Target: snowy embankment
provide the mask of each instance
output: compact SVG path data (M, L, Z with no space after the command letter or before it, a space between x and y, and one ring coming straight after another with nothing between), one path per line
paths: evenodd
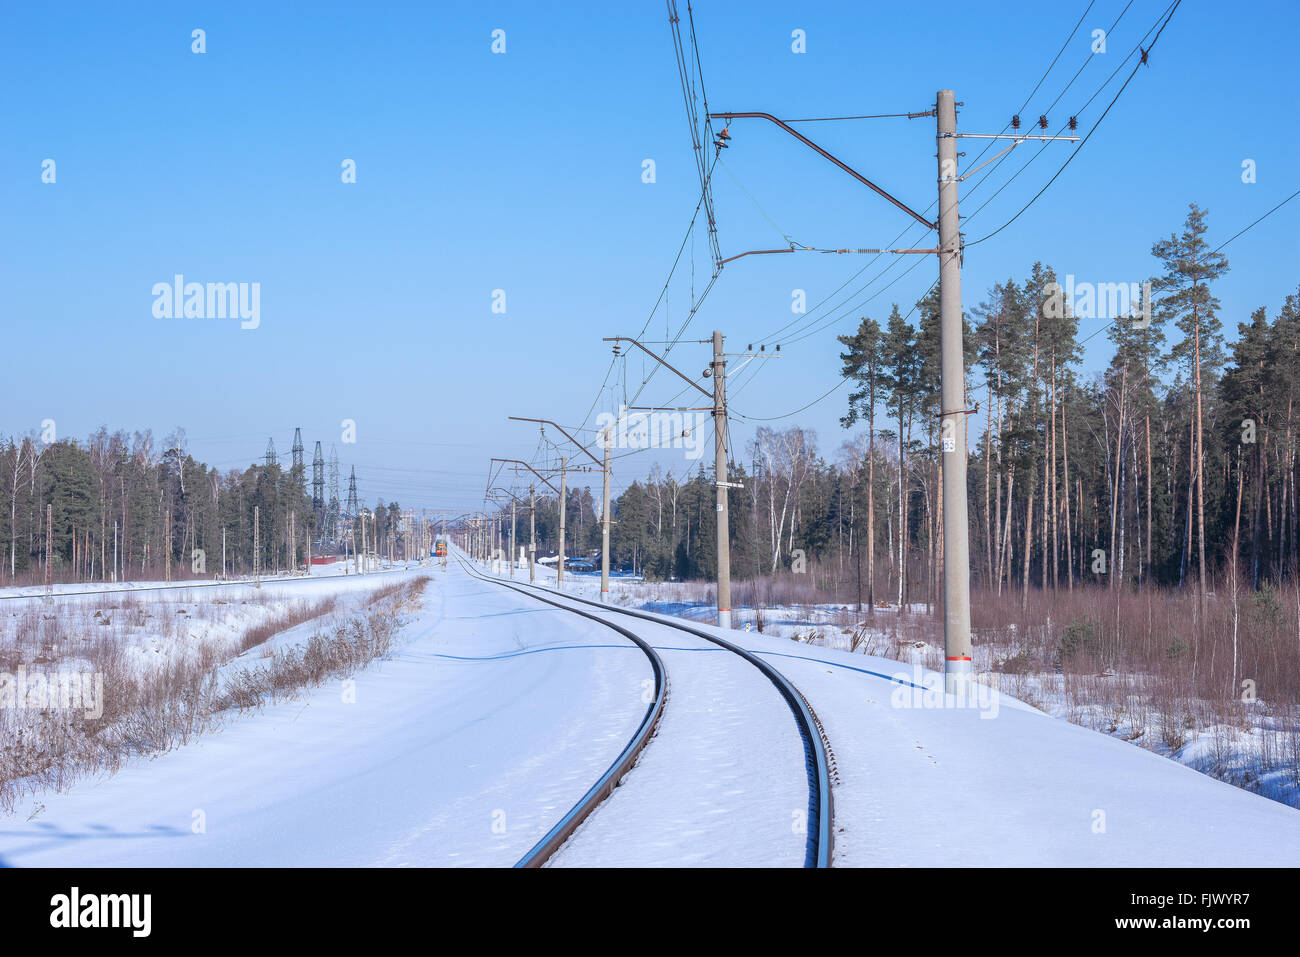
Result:
M221 730L152 760L136 760L112 777L80 781L65 793L28 798L0 830L0 865L12 866L511 865L575 802L621 750L645 711L640 693L650 665L635 646L604 628L467 576L426 566L409 574L432 574L421 608L409 616L397 654L362 671L350 682L334 682L253 714L233 716ZM298 629L298 641L310 636L310 625Z
M965 707L942 691L942 676L914 664L748 632L716 632L767 658L800 688L824 724L841 777L834 790L836 866L998 865L1051 866L1293 866L1300 857L1300 812L1223 783L1130 744L1054 718L1007 695L986 689ZM651 586L625 586L629 597ZM615 603L623 600L615 583Z
M1034 866L1293 866L1300 857L1300 812L1223 783L1125 742L1058 720L991 689L970 707L955 707L956 699L942 693L942 676L919 669L900 669L898 661L812 647L750 634L741 643L772 661L802 690L823 721L837 758L841 782L835 793L837 823L848 833L837 836L836 864L871 866L959 865ZM913 686L898 683L899 670Z
M324 610L323 602L333 603L341 614L354 610L365 597L405 570L399 565L394 571L359 576L323 571L313 577L266 579L256 588L252 582L98 583L55 586L53 604L45 604L43 591L33 595L30 588L0 588L0 671L13 671L20 665L49 665L58 670L76 670L93 664L95 646L109 641L118 647L129 665L143 674L170 666L201 649L218 659L238 651L247 632L281 618Z
M182 589L166 585L128 590L59 591L51 601L8 593L0 603L0 795L0 813L10 812L21 795L66 788L84 775L117 769L127 757L165 752L220 723L225 706L212 679L221 665L237 661L241 667L271 654L277 634L301 635L305 628L330 634L359 615L368 621L362 640L392 632L390 626L376 617L377 631L370 629L371 605L386 594L405 587L399 573L327 581L321 578L288 579L262 585L227 583ZM331 655L321 656L322 644L314 645L313 669L347 667L366 659L367 649L381 646L345 638L330 645ZM305 673L285 670L288 659L275 658L280 691Z
M1227 723L1209 703L1183 698L1171 704L1158 676L1139 674L1053 672L1019 669L1006 646L977 640L973 653L978 680L1056 717L1147 750L1218 779L1295 808L1300 808L1300 722L1296 710L1262 698L1241 704L1236 720ZM914 664L930 670L942 669L943 647L932 640L937 625L924 604L912 605L899 617L896 605L881 604L873 617L849 604L800 604L733 608L734 627L817 647L888 656L891 674L909 672ZM707 624L716 621L711 585L695 582L650 583L611 578L611 595L615 604ZM593 597L600 588L589 575L569 573L566 587Z
M510 865L556 822L610 764L641 720L649 664L639 649L604 627L467 575L452 565L410 572L433 577L392 658L255 714L233 715L222 730L151 760L134 760L113 777L79 780L67 792L30 798L0 828L0 865ZM898 661L737 631L723 633L778 666L803 692L824 723L836 760L834 863L841 866L979 865L1293 865L1300 856L1300 814L1106 736L1058 720L996 692L963 709L928 687L937 676L921 670L898 679ZM663 649L671 688L663 725L638 764L556 858L556 864L796 863L803 777L790 711L766 710L771 688L719 665L729 653L705 650L674 631L608 613Z

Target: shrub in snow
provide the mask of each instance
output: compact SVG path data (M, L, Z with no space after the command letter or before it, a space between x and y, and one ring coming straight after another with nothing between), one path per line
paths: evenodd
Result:
M1062 671L1075 660L1085 655L1091 656L1096 653L1099 642L1099 626L1095 619L1085 617L1071 622L1066 628L1057 642L1056 653L1053 663L1055 670Z

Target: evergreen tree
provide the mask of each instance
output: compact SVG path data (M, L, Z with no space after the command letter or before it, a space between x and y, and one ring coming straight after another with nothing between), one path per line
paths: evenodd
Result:
M1170 358L1186 367L1195 396L1195 428L1190 460L1196 489L1199 556L1199 581L1202 619L1206 613L1208 586L1206 562L1205 483L1205 442L1206 392L1213 390L1217 374L1223 363L1221 323L1217 317L1219 302L1211 293L1210 284L1229 269L1226 256L1210 250L1205 237L1207 212L1193 203L1189 208L1181 235L1173 235L1152 245L1152 254L1163 263L1165 271L1152 285L1159 294L1158 309L1163 318L1172 318L1185 337L1173 346Z

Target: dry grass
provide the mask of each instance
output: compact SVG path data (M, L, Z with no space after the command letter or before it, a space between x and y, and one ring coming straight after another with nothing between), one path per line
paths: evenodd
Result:
M51 577L54 585L101 584L112 580L111 566L105 576L97 563L94 577L73 574L70 565L56 559ZM39 563L13 576L8 575L7 554L6 560L0 571L0 587L13 587L30 588L43 586L46 582L44 567ZM138 562L119 568L119 580L124 581L163 581L167 579L168 571L162 562L151 562L142 567ZM173 562L170 571L170 580L174 582L189 581L214 581L213 570L194 573L188 560ZM272 568L270 574L264 573L263 578L272 577L276 570ZM251 570L239 573L251 578Z
M321 685L328 680L353 674L371 662L389 656L402 622L401 613L417 599L429 579L423 578L414 583L393 582L371 595L369 610L324 632L319 631L304 644L280 649L269 655L267 664L242 669L234 674L215 703L214 710L221 711L233 707L241 711L261 708L264 703L297 697L303 690Z
M109 626L85 636L80 623L64 620L36 602L18 614L17 639L0 646L0 670L12 673L20 666L42 676L72 670L94 674L103 684L98 698L103 713L88 718L83 708L0 709L0 810L10 814L21 795L49 789L62 790L81 775L102 771L115 772L132 756L157 754L185 744L219 724L226 709L253 703L251 698L235 700L219 680L218 669L237 656L298 625L335 615L337 602L333 597L314 602L297 601L288 609L245 630L234 645L202 642L143 667ZM350 673L391 651L405 609L417 599L429 579L391 583L368 595L363 610L328 633L312 636L304 647L279 650L269 667L251 670L273 676L265 690L279 697L337 674ZM110 610L112 620L153 624L164 632L193 611L192 603L163 600L143 603L132 595Z
M1001 594L977 588L971 593L974 659L982 680L1040 709L1172 757L1224 781L1300 806L1300 670L1292 664L1300 650L1300 588L1293 584L1240 591L1234 603L1229 582L1218 581L1202 615L1198 590L1115 588L1089 584L1054 591L1007 589ZM856 582L785 573L733 584L733 607L753 607L764 631L778 606L808 620L814 606L841 605L845 609L831 614L834 627L824 643L856 652L881 655L939 671L943 668L942 605L927 615L923 608L855 610ZM645 586L664 600L699 600L703 586L697 582ZM802 629L791 637L805 642L812 636Z

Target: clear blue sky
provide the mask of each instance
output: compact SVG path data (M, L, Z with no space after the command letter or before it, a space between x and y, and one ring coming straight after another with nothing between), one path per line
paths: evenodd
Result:
M507 415L534 415L572 425L621 401L623 366L598 393L611 356L601 336L637 333L646 323L697 200L698 186L664 3L641 3L7 5L0 19L4 146L0 154L0 274L6 359L2 433L25 433L52 417L61 435L84 436L97 427L187 431L192 453L224 469L260 459L269 435L286 458L295 427L357 469L362 495L437 509L479 505L491 455L531 458L538 434ZM1293 90L1296 4L1264 1L1232 7L1185 0L1151 56L1091 141L1026 215L966 256L963 299L969 311L997 280L1023 277L1035 258L1088 281L1140 281L1154 272L1150 244L1180 226L1189 200L1209 208L1212 239L1221 242L1300 186ZM799 117L927 110L940 87L957 91L963 132L1000 132L1052 60L1088 3L801 4L699 0L694 13L709 107ZM883 320L894 300L906 311L938 274L930 256L870 302L863 301L916 262L909 257L838 309L792 315L793 288L816 305L866 264L866 257L802 254L745 258L729 265L684 338L701 340L720 327L736 350L799 318L817 333L790 344L747 385L737 379L733 408L752 417L776 416L808 403L837 381L837 342L864 312ZM908 224L905 216L772 125L740 120L713 180L722 255L796 241L815 247L884 246ZM804 124L799 129L920 210L934 199L933 119ZM1260 304L1273 310L1299 283L1296 201L1227 247L1233 271L1218 285L1228 331ZM151 286L178 273L193 281L261 283L261 324L153 317ZM1166 9L1162 0L1136 0L1049 117L1054 128L1083 105ZM969 242L1002 224L1049 179L1072 147L1055 144L963 227ZM1119 17L1125 0L1098 0L1023 114L1036 119L1090 54L1091 33ZM692 284L690 248L645 337L661 340L685 318ZM843 391L788 421L815 429L826 456L842 443ZM1024 145L961 205L970 216L1038 147ZM705 367L706 346L681 343L672 358L693 374ZM667 402L679 391L667 375L651 381L640 402ZM620 461L615 488L645 473L651 454ZM708 279L704 234L693 245L695 290ZM1086 134L1128 69L1079 118ZM882 259L827 304L836 304L887 265ZM339 443L342 419L357 421L357 444ZM356 160L357 184L340 183L342 160ZM507 314L491 313L492 290L506 290ZM206 30L206 54L191 53L192 29ZM624 370L634 392L645 371L632 359ZM1257 161L1257 183L1241 183L1244 158ZM57 183L40 182L44 159L56 160ZM792 30L805 30L807 53L792 53ZM739 458L753 431L732 426ZM506 31L506 54L490 52L496 28ZM656 160L656 183L641 182L645 158ZM1084 368L1104 362L1099 338ZM681 454L659 460L682 471Z

